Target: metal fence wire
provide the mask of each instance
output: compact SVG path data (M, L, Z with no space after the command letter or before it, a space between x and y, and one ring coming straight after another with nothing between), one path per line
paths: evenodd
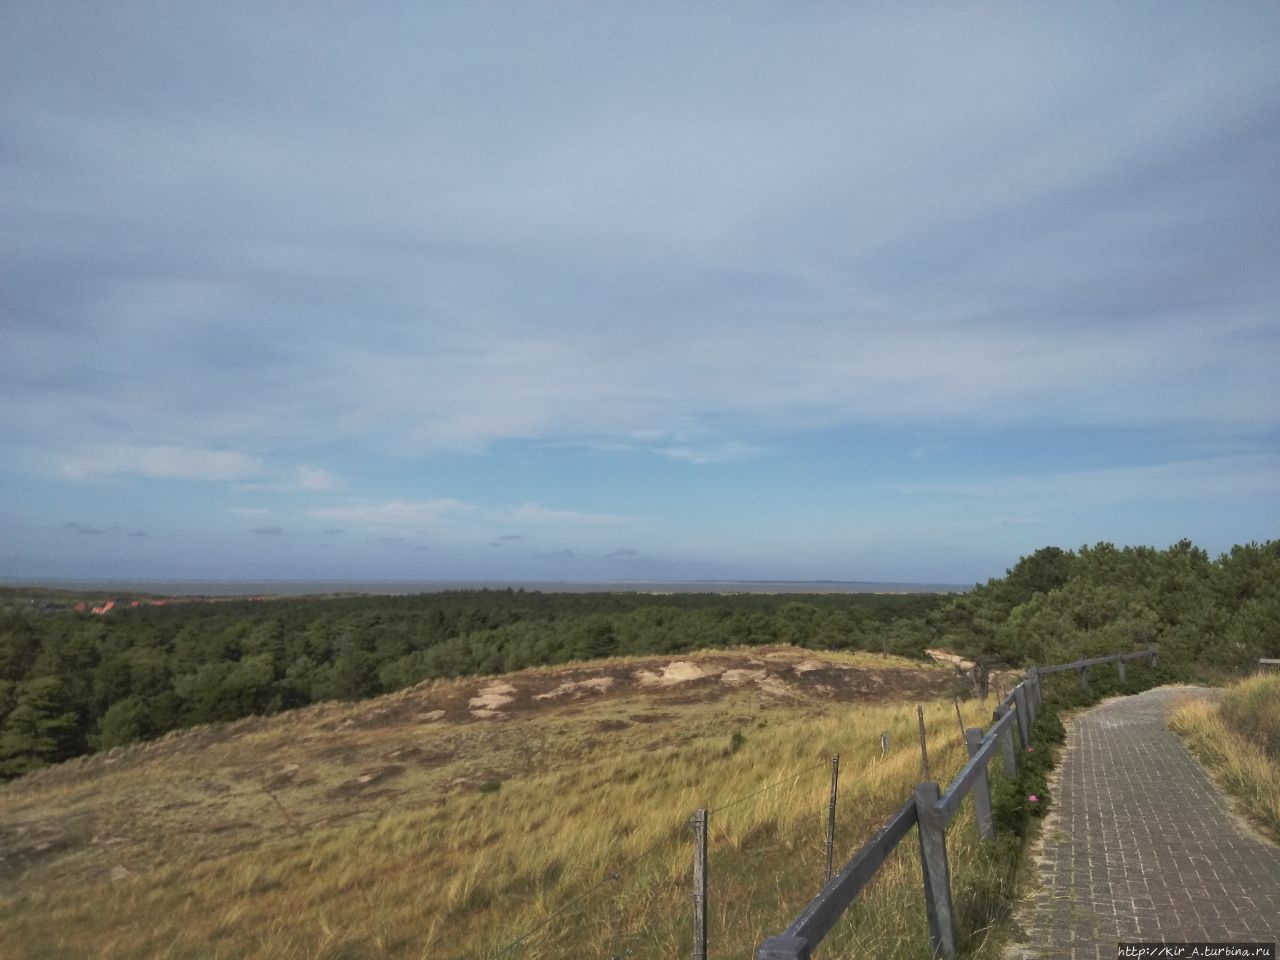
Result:
M683 889L671 881L672 856L688 847L682 835L673 829L636 854L620 858L602 868L585 890L556 907L554 911L503 945L485 954L485 960L550 960L572 955L610 958L614 960L645 960L649 957L671 956L670 944L664 944L658 927L667 925L673 913L692 913ZM654 923L654 918L664 918L661 924Z
M852 817L857 791L839 792L839 757L838 753L703 810L706 825L705 896L694 890L696 840L688 825L679 823L643 850L602 865L587 887L519 934L484 955L484 960L549 960L571 955L627 960L691 956L698 960L749 956L755 942L801 907L813 890L824 885L842 852L865 839L864 816ZM887 730L858 745L858 755L884 760L893 748ZM858 824L856 834L840 835L840 825L846 819ZM734 889L733 900L716 895L716 889Z

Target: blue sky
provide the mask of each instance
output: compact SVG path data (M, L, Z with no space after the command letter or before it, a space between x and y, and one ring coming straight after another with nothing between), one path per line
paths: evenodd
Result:
M390 4L358 13L350 4L12 3L0 7L0 578L795 579L979 582L1044 544L1171 543L1187 536L1213 553L1280 531L1280 6L1270 2L1078 4Z

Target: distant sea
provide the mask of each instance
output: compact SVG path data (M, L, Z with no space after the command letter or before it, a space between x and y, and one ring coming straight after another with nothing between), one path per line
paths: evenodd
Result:
M281 580L242 581L228 580L67 580L7 581L5 586L40 586L62 590L153 594L168 596L298 596L326 594L406 595L461 590L522 590L550 593L632 592L654 594L670 593L763 594L792 593L960 593L968 591L971 585L949 584L847 581L611 581L589 582L521 581L357 581Z

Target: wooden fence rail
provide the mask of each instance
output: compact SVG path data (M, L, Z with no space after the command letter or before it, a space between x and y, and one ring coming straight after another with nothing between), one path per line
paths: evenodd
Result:
M965 731L970 759L943 793L936 783L923 782L867 843L838 871L781 935L767 937L756 950L756 960L807 960L911 829L917 827L925 898L933 956L953 960L956 954L956 935L946 850L946 828L967 795L974 794L978 834L987 841L995 838L987 769L998 748L1002 750L1005 776L1016 776L1016 749L1013 742L1015 730L1023 750L1030 745L1030 728L1042 704L1041 677L1076 669L1082 686L1087 689L1089 668L1116 662L1123 680L1127 661L1145 659L1153 666L1158 665L1158 651L1152 650L1082 660L1067 664L1030 668L1024 680L995 707L992 726L984 733L975 727Z

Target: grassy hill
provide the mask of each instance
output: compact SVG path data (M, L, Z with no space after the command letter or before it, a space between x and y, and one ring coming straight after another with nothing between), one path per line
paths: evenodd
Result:
M966 690L954 669L868 654L844 654L775 647L592 662L491 677L436 681L359 704L331 704L195 730L55 766L0 787L0 939L8 957L40 957L432 957L675 956L688 950L690 843L686 820L696 807L712 807L712 956L747 955L758 936L778 930L821 886L829 756L843 754L836 863L849 855L920 779L914 703L925 700L934 779L945 780L964 759L953 698ZM917 865L906 859L870 892L892 906L892 915L854 921L846 936L861 944L925 936ZM965 725L982 725L989 708L971 700L963 705ZM889 732L891 752L881 756L880 733ZM977 874L958 884L995 882Z

